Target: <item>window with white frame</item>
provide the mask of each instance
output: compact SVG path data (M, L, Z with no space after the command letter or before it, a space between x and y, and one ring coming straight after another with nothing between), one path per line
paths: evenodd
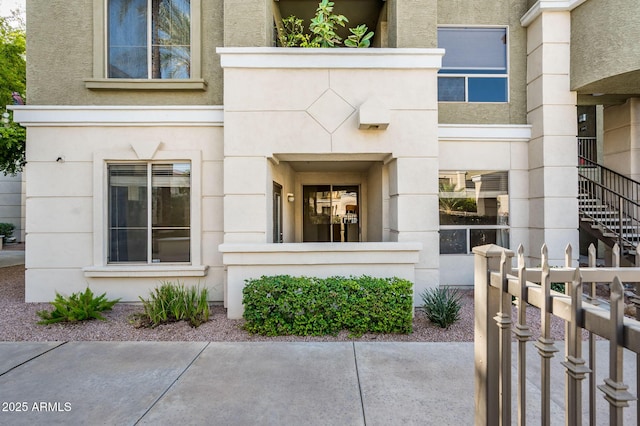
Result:
M108 263L131 263L146 264L166 262L191 262L190 248L191 234L190 218L191 204L191 166L189 162L176 163L142 163L108 164Z
M108 78L145 79L191 79L191 30L191 0L108 0L107 21L107 68Z
M438 79L438 101L443 102L486 102L503 103L508 101L507 28L503 27L452 27L438 27L438 47L446 49Z
M494 244L509 248L509 212L508 171L484 171L441 171L439 177L440 254L469 254L473 247L488 244Z

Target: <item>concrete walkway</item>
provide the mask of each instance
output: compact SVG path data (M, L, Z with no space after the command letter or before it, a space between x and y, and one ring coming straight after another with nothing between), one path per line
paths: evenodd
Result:
M172 424L205 425L473 425L473 368L471 343L277 343L129 342L0 343L0 401L4 404L19 403L24 412L15 412L15 405L0 413L0 424L22 425L47 424L83 425Z
M25 250L10 250L6 249L0 250L0 268L5 267L18 265L25 264Z

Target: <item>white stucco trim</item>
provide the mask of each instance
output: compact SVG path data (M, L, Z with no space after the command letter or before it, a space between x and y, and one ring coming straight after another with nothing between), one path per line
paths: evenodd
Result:
M540 0L530 8L528 12L521 18L521 23L523 27L527 27L539 17L543 12L550 11L571 11L588 0Z
M316 68L385 69L440 69L445 49L425 48L371 48L367 49L311 48L307 49L303 48L250 47L246 48L234 47L220 47L215 50L221 56L221 67L226 68L302 68L311 69Z
M286 243L282 244L226 243L219 245L218 250L223 253L225 265L284 265L291 264L293 259L295 264L325 264L329 263L348 264L416 264L419 260L419 251L423 249L423 244L419 242L359 242L357 243Z
M187 265L163 266L129 266L111 265L113 266L91 267L87 267L83 268L84 276L92 278L146 278L165 277L169 276L174 277L203 277L207 275L208 265L194 266Z
M494 141L498 140L519 141L529 141L531 137L531 125L496 125L452 124L440 124L438 130L438 139L441 141L468 141L473 140Z
M223 106L102 106L84 105L70 106L38 105L14 106L9 107L14 113L14 120L26 127L49 127L126 126L222 126L224 121Z

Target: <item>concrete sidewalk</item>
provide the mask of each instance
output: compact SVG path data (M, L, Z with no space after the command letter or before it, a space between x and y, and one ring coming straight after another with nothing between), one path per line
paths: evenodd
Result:
M352 342L330 343L220 343L194 342L72 342L66 343L2 342L0 350L0 424L21 425L47 424L84 425L170 424L205 425L472 425L474 421L473 343L378 343ZM531 343L528 354L531 369L528 375L528 422L539 423L539 360ZM564 370L560 363L564 356L553 357L552 424L563 424ZM625 351L625 382L635 395L635 356ZM597 384L601 384L606 373L607 342L599 342ZM608 406L598 390L598 424L608 424ZM636 424L635 403L625 410L625 424ZM588 394L586 380L583 389L585 400Z
M400 425L408 424L461 425L473 424L473 378L472 343L276 343L136 342L6 343L0 343L0 401L4 404L20 403L25 410L17 413L14 406L7 407L10 412L0 411L0 424L22 425L45 424L87 425L166 424L211 425Z
M0 268L18 265L25 264L25 250L12 250L4 249L0 251Z

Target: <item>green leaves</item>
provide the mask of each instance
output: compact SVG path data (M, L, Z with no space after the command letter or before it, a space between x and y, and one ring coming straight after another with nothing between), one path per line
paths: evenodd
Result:
M438 288L428 289L421 294L422 299L424 303L423 307L428 319L435 324L442 328L448 328L460 319L460 312L462 307L461 300L461 296L457 290L448 288Z
M370 40L374 34L373 32L367 32L368 28L365 24L361 24L354 28L350 28L349 30L352 34L346 39L344 43L346 47L361 48L366 48L370 46Z
M343 27L350 21L343 15L333 13L334 3L328 0L321 0L317 7L315 16L311 19L309 27L310 33L305 33L303 20L293 16L283 18L281 23L278 27L278 37L279 45L283 47L320 47L325 48L332 47L336 47L342 43L342 38L337 33L338 27ZM347 39L344 44L350 47L369 47L370 41L374 34L373 32L367 33L368 28L365 24L349 29L352 34Z
M107 320L99 313L106 310L111 310L114 305L120 300L106 300L106 293L96 297L88 287L84 293L73 293L70 297L65 297L56 292L56 299L50 303L55 307L53 311L42 310L36 313L42 320L37 323L43 325L61 322L74 322L94 319Z
M22 168L26 162L25 156L26 129L11 121L11 113L4 112L8 115L10 123L0 124L0 169L5 175L9 174L14 175L22 170Z
M0 223L0 236L4 236L5 239L8 238L12 237L15 227L16 226L11 223Z
M245 329L250 332L269 336L284 335L316 335L336 334L343 330L348 330L354 335L360 335L366 332L387 333L410 333L412 329L412 282L398 278L346 277L332 277L324 279L309 277L294 277L282 275L249 280L243 291Z
M13 104L12 93L17 92L24 96L26 89L26 62L25 58L26 44L26 35L24 29L11 27L7 17L0 17L0 109L3 115L0 127L0 169L5 175L20 172L25 162L25 149L26 133L25 129L12 121L11 113L4 110L5 105Z
M321 47L333 47L336 45L341 43L342 39L335 31L338 26L344 27L348 20L344 15L339 15L333 14L333 9L334 3L327 0L321 0L316 11L316 15L311 20L309 28L313 36L312 43L317 44Z
M193 327L197 327L203 323L209 320L210 312L208 300L208 292L207 288L200 289L197 287L185 287L182 283L174 284L170 282L163 282L160 286L155 288L152 292L148 300L141 298L144 310L144 314L136 314L133 322L138 326L148 326L152 328L161 324L185 320Z

